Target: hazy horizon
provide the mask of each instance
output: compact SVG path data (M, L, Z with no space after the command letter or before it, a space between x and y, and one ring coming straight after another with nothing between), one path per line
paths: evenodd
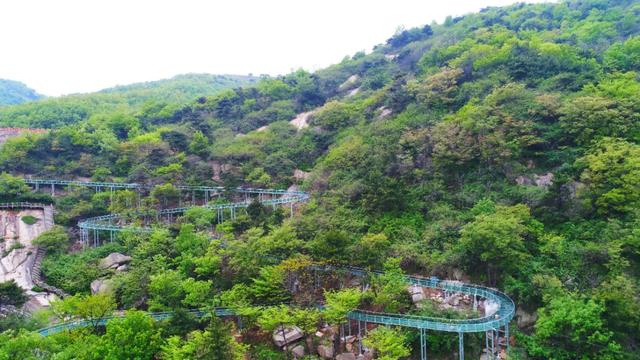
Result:
M20 81L44 95L51 96L96 91L113 86L164 79L185 73L280 75L299 68L314 71L340 61L343 57L362 50L368 50L389 38L400 25L409 28L444 20L447 15L457 16L480 10L488 6L500 6L520 2L512 0L453 0L441 5L404 0L394 1L369 1L365 10L356 2L341 3L336 0L317 2L301 7L299 1L287 0L267 3L248 0L219 4L196 0L178 2L142 0L132 3L121 0L98 4L74 0L52 1L28 0L15 3L0 3L0 30L6 34L13 34L3 44L4 56L0 58L0 78Z

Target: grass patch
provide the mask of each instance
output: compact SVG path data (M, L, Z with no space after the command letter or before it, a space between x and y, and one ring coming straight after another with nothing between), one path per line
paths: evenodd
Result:
M33 216L29 215L24 215L26 216L22 216L21 219L24 223L28 225L32 225L39 221L39 219Z

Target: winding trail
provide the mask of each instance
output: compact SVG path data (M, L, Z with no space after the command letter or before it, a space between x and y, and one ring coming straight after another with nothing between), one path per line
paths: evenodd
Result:
M421 359L426 360L426 330L459 333L459 357L464 360L464 333L485 333L485 347L492 358L500 353L501 333L508 352L509 344L509 323L515 315L515 304L507 295L495 289L453 281L443 280L433 277L405 276L407 284L451 293L464 294L473 298L474 308L480 300L497 305L497 310L477 318L459 320L401 314L394 314L357 310L350 312L347 316L349 320L357 322L359 335L363 335L363 324L366 332L367 324L391 325L417 329L420 331ZM219 187L193 186L177 186L180 191L191 192L195 204L195 193L204 194L203 201L205 207L216 210L218 222L223 222L226 215L234 220L237 209L244 209L256 199L264 205L279 206L289 206L293 215L293 205L307 201L310 196L306 193L298 191L240 188L230 190ZM84 244L89 244L88 232L92 231L94 235L93 245L98 245L100 232L108 232L113 240L113 234L126 229L143 232L150 231L151 227L137 226L130 226L125 219L115 214L111 214L82 220L78 224ZM26 182L37 189L49 187L53 195L57 186L79 186L93 188L97 191L114 191L114 189L130 189L139 190L150 189L149 186L132 183L116 183L26 179ZM58 324L38 330L41 335L46 336L77 328L90 326L91 322L87 320L78 320ZM243 201L220 204L209 204L210 196L225 193L230 192L244 196ZM328 271L339 269L357 276L363 276L380 274L355 267L337 268L330 266L316 266L316 270ZM157 220L173 221L173 215L182 213L191 207L160 210L157 214ZM233 308L215 308L212 312L219 316L237 316ZM155 320L162 320L172 317L172 312L149 313ZM99 324L106 324L110 319L124 316L116 315L100 319ZM197 316L202 316L210 312L206 310L190 310Z

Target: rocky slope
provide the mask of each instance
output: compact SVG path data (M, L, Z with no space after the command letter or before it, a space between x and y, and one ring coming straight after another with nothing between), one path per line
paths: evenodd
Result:
M25 289L30 297L29 302L25 305L27 309L32 310L48 305L51 295L32 291L34 284L32 271L36 261L37 249L31 242L45 231L53 227L53 211L51 206L44 209L0 210L0 282L14 280L21 288ZM24 219L28 217L32 217L38 220L31 225Z

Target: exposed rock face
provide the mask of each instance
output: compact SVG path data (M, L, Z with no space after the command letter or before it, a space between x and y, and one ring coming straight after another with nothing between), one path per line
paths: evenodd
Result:
M20 136L26 133L31 133L38 134L45 133L49 130L44 129L30 128L0 128L0 145L4 143L9 139L15 137Z
M329 345L319 345L317 349L318 354L321 358L326 359L331 359L335 356L334 355L333 347Z
M360 88L356 88L351 90L347 93L346 97L352 97L356 95L360 92Z
M529 313L525 311L520 308L518 308L515 315L516 317L517 322L517 326L521 329L527 328L533 326L537 320L537 314L535 313Z
M377 118L379 119L383 119L386 118L392 114L392 110L387 108L383 106L384 107L381 107L377 110L380 110L380 113Z
M352 75L344 82L339 86L339 90L342 91L346 90L350 88L359 80L359 76L354 74L355 75Z
M58 298L53 294L37 293L31 297L23 307L24 310L30 313L33 313L37 311L48 307L53 300Z
M111 253L106 257L100 260L99 266L104 269L116 269L125 264L129 263L132 259L132 258L123 254L119 253Z
M273 341L278 347L282 347L289 344L301 339L303 335L302 331L297 326L285 327L284 335L281 328L274 330L273 335Z
M310 175L310 173L297 169L295 169L293 175L294 179L298 181L303 181L307 179Z
M111 280L107 279L98 279L91 282L90 286L92 294L105 293L112 292L113 290L113 283Z
M0 211L0 235L2 239L0 243L0 282L15 280L18 285L29 292L34 285L32 279L32 269L36 255L36 247L32 244L32 240L48 229L53 225L52 219L45 219L45 211L38 209L30 209L26 210L4 210ZM25 216L31 216L39 220L30 226L21 219ZM52 217L52 211L47 211L50 217Z
M411 295L413 303L416 304L426 299L424 292L422 287L415 285L413 285L408 288L408 290Z
M552 185L553 184L554 174L550 172L549 173L540 175L534 175L534 182L537 186L546 188Z
M527 176L519 175L515 180L518 185L534 185L540 187L547 188L553 184L554 174L550 172L549 173L538 175L537 174L533 175L533 178Z
M336 360L356 360L356 355L350 352L346 352L348 353L342 353L336 356Z
M291 352L297 360L298 359L304 357L305 353L305 351L304 346L300 345L296 345L291 351Z
M308 121L310 116L315 112L312 111L308 111L310 112L305 112L298 114L295 118L290 121L290 124L294 126L298 131L308 127L309 126Z

